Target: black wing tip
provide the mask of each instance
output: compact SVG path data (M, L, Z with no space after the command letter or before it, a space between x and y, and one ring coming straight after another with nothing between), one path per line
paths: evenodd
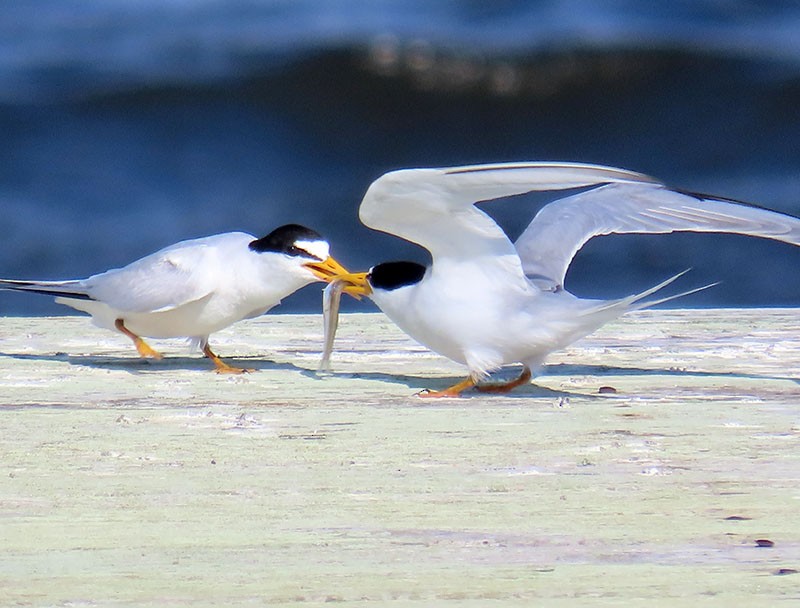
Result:
M753 202L727 197L697 192L669 186L665 186L668 190L701 201L715 201L743 206L788 216L796 217L783 211L779 211Z
M667 189L674 192L700 201L709 200L714 200L748 206L758 207L758 205L749 202L731 198L688 190L686 189L667 186Z
M82 293L68 292L64 291L62 292L48 291L46 290L28 289L24 291L31 293L35 293L45 295L49 295L55 297L61 297L69 299L85 300L90 301L97 301L87 294Z
M89 300L96 300L86 293L70 291L54 286L50 288L44 286L40 283L34 281L16 280L5 279L0 281L0 289L45 295L53 297L63 297L72 299Z

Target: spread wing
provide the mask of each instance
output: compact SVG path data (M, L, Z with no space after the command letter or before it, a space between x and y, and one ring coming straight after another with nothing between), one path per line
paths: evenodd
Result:
M669 233L677 231L734 233L772 239L800 246L800 219L731 200L673 190L659 183L622 184L613 182L554 202L542 208L515 243L526 275L531 278L544 281L550 288L562 286L567 269L575 254L589 239L600 235L634 233Z
M476 207L474 203L535 191L559 190L617 182L654 183L653 178L621 169L587 164L530 162L526 163L508 163L445 168L400 170L387 173L372 183L362 201L359 211L360 219L366 226L401 237L427 248L434 258L447 256L470 257L516 255L516 250L500 227L487 215Z
M140 259L123 268L111 270L88 278L81 282L85 293L92 299L103 302L120 311L140 313L167 311L208 296L217 286L214 278L219 262L219 257L204 239L180 243Z

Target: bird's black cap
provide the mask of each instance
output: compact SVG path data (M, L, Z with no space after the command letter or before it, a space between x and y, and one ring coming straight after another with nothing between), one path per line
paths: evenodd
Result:
M253 241L249 244L249 248L254 251L259 253L268 252L282 253L293 256L300 256L298 255L310 256L310 254L295 245L297 241L303 240L310 241L319 241L324 240L320 234L313 230L304 226L296 224L288 224L275 229L265 236Z
M389 291L417 283L422 279L426 271L426 266L414 262L404 261L396 261L378 264L371 269L368 276L369 282L373 289L381 289Z

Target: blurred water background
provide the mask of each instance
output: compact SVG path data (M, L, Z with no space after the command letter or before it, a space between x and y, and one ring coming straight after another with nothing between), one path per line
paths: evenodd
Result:
M81 277L124 264L176 241L236 229L260 235L285 222L305 223L330 237L336 257L355 270L395 257L425 260L425 252L398 239L370 231L357 222L357 206L369 182L389 169L517 160L573 160L615 165L649 173L682 188L724 195L800 216L800 2L762 0L578 1L540 0L17 0L3 3L0 24L0 277L49 279ZM682 289L722 279L722 284L678 303L695 306L800 305L800 248L743 237L698 235L608 237L591 241L579 255L567 279L567 288L584 297L614 297L641 290L689 266L695 270L679 282ZM536 196L486 206L516 236L546 198ZM41 296L0 293L0 314L56 314L70 311ZM321 286L316 284L283 302L282 311L318 311ZM369 310L372 305L347 301L347 310Z

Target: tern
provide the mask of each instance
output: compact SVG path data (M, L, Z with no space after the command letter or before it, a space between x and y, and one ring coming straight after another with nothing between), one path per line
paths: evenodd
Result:
M580 299L564 289L565 275L573 257L588 240L599 235L634 233L670 233L675 231L735 233L773 239L800 246L800 219L732 200L671 189L653 177L619 168L577 163L525 162L438 168L405 169L389 172L371 183L359 207L359 217L366 226L413 242L429 250L432 261L427 267L413 262L388 262L373 266L369 272L340 276L348 285L348 293L366 295L401 329L424 346L469 368L468 378L444 390L418 393L423 397L454 397L471 388L491 392L505 392L528 382L549 353L564 348L626 312L651 306L698 290L652 301L642 301L682 275L683 272L643 292L615 300ZM536 191L557 191L579 188L585 189L544 206L514 243L475 203ZM505 383L478 383L507 363L523 365L519 378Z
M0 280L0 288L56 296L56 302L90 314L95 326L120 332L131 339L141 357L161 359L162 355L146 343L142 337L157 338L189 337L211 359L219 373L239 373L253 371L232 366L221 360L211 349L208 341L209 335L243 319L256 317L266 312L295 291L315 281L329 281L346 271L329 253L329 243L313 230L296 223L277 228L260 239L244 232L230 232L176 243L118 269L114 269L82 279L59 281Z

